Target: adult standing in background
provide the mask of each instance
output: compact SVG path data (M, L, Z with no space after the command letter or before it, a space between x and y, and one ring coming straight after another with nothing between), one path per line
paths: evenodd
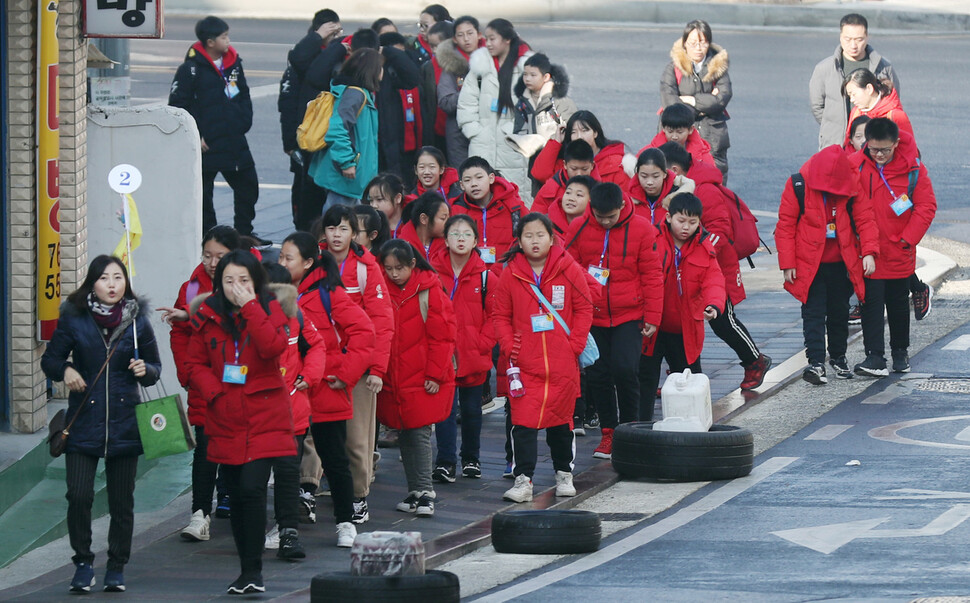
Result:
M840 20L840 45L832 56L828 57L817 64L810 79L810 99L813 116L820 125L819 140L819 149L835 144L843 144L852 100L843 94L843 86L846 76L859 69L867 69L875 75L877 80L890 80L895 90L899 91L899 83L891 63L868 45L868 22L864 16L851 12Z
M671 61L664 70L660 85L662 108L678 103L688 104L695 109L697 126L700 136L710 144L712 155L726 185L728 170L727 153L730 143L726 122L729 118L727 106L733 96L730 78L728 73L729 63L728 53L724 48L712 43L712 33L708 22L695 20L687 24L680 39L675 42L670 52Z
M445 133L448 162L451 167L458 168L468 157L468 140L462 132L456 117L459 97L465 77L469 70L469 61L471 54L484 45L484 40L479 31L479 21L473 17L465 15L458 18L454 24L454 35L452 39L443 41L435 50L435 56L441 68L441 74L438 80L437 95L438 106L446 115Z

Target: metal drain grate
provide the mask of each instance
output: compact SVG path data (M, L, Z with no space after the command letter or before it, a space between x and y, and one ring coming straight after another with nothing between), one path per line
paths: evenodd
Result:
M966 394L970 394L970 379L929 379L919 383L916 388L921 391L929 391L945 393Z

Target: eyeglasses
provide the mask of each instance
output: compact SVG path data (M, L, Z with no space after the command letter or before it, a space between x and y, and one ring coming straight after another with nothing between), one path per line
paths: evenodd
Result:
M871 154L874 155L878 155L882 156L892 153L896 145L891 145L893 146L879 148L873 147L868 147Z
M685 42L685 46L693 48L706 48L710 46L710 43L705 41L701 41L697 42Z
M455 231L449 233L448 237L458 240L472 239L475 237L474 233L466 232L453 232Z
M418 22L415 24L418 29L422 31L426 31L430 29L431 25L420 22Z

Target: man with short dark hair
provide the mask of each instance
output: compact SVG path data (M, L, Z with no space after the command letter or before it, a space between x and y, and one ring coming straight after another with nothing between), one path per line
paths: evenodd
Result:
M842 87L845 77L857 69L866 68L880 79L890 80L895 88L899 90L899 82L890 62L872 49L868 42L868 22L861 14L849 13L840 20L840 45L832 56L825 59L816 65L810 81L810 99L813 116L820 125L819 140L819 149L835 144L841 144L844 140L850 108L850 100L842 94Z
M914 139L888 118L876 118L867 123L865 131L867 145L849 158L859 175L861 183L860 197L866 197L871 203L879 233L879 248L875 270L865 281L865 302L862 307L862 324L866 359L854 367L855 374L873 377L887 376L889 372L885 355L883 309L888 320L893 373L904 373L910 370L908 355L910 323L909 314L909 280L916 267L916 247L927 231L936 213L937 202L927 170L920 160Z

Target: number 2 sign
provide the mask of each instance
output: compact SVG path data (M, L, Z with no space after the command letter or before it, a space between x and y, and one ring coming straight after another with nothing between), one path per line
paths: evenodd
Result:
M118 164L108 173L108 183L112 190L122 195L134 193L140 187L142 180L142 176L138 168L128 164Z

